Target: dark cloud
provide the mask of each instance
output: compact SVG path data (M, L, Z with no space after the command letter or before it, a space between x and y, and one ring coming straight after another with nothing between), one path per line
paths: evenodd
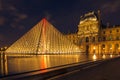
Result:
M4 25L6 20L5 21L5 17L1 16L0 17L0 26L3 26Z
M25 14L18 14L18 18L22 20L27 18L29 16Z
M7 10L13 11L17 11L16 7L15 7L11 5L7 7L9 9Z
M104 14L107 14L114 13L120 10L120 0L116 0L112 1L104 3L103 4L101 7L101 9L102 9Z
M17 28L20 30L26 29L25 28L25 26L21 25Z
M9 42L8 43L8 38L4 35L0 33L0 47L3 47L8 46Z
M0 43L2 43L6 41L6 39L5 35L1 34L0 35Z
M20 23L29 17L28 16L28 15L22 12L20 12L20 10L8 1L11 1L9 0L7 1L9 2L5 1L7 2L0 0L0 12L1 10L0 19L0 26L4 26L3 25L7 28L7 27L10 28L15 28L19 30L24 29L23 26L25 26ZM22 26L19 26L20 25Z
M0 39L2 42L5 38L1 33L0 35Z
M3 9L2 4L2 0L0 0L0 11Z
M17 24L16 23L12 23L9 25L13 28L16 28Z

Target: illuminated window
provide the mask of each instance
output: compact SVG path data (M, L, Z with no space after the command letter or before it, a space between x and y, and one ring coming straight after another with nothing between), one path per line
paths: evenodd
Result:
M109 39L110 40L112 40L112 36L110 34Z
M112 44L109 44L109 49L112 49Z

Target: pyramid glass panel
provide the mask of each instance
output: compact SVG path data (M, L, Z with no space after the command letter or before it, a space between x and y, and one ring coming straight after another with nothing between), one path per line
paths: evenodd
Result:
M62 34L52 25L45 19L42 19L40 22L31 29L24 35L9 47L6 51L8 53L31 53L40 54L55 53L66 53L77 52L81 52L81 51L78 46L75 45L71 42Z

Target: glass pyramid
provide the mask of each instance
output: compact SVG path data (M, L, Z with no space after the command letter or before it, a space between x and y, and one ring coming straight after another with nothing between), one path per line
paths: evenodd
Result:
M6 53L31 53L40 54L55 53L66 53L81 52L81 51L78 46L75 45L71 42L61 33L52 25L45 19L42 19L40 22L31 29L24 35L9 47L6 51Z

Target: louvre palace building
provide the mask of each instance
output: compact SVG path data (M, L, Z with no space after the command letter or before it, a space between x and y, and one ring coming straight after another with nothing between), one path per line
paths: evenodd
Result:
M108 26L110 25L104 26L102 23L100 17L100 12L98 9L98 12L90 12L80 17L80 21L78 25L78 31L76 33L68 34L66 35L68 39L69 39L74 43L77 45L87 53L85 54L120 54L120 26Z

